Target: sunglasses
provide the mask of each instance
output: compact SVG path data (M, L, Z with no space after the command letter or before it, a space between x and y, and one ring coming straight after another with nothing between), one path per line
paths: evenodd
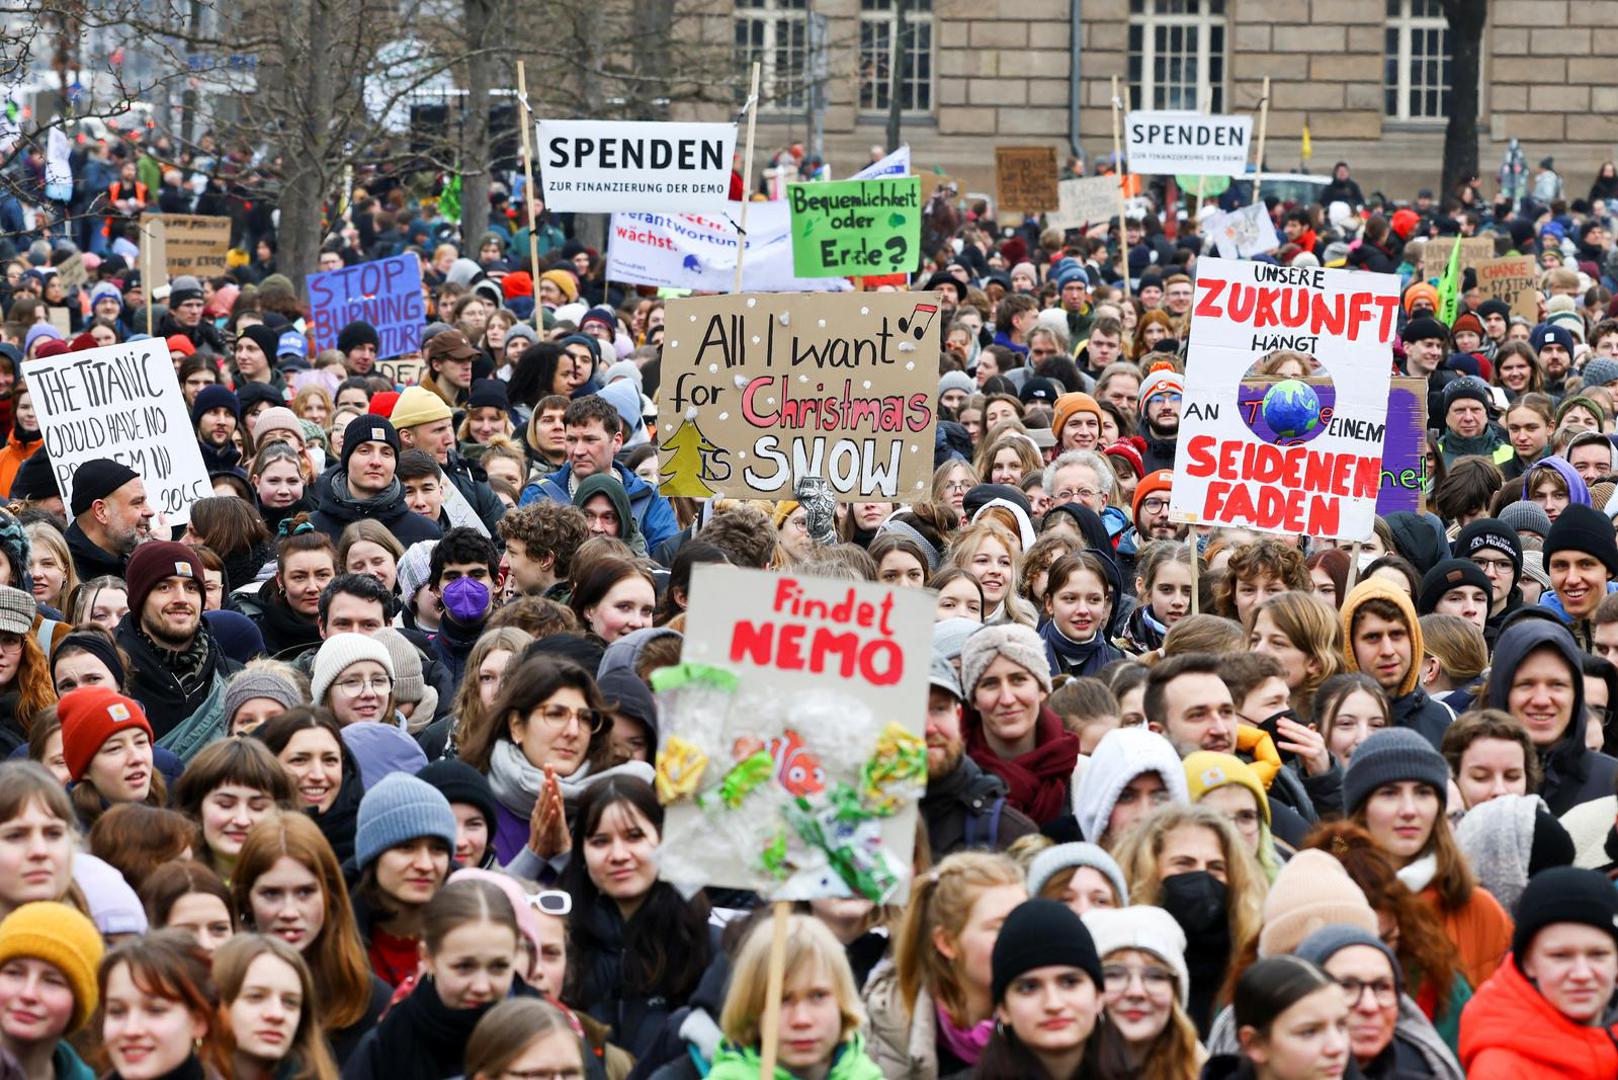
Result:
M556 917L567 917L572 911L572 898L568 892L557 890L544 890L528 896L528 902L536 911Z

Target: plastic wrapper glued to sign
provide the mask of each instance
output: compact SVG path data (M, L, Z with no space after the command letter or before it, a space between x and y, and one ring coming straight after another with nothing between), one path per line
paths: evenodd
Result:
M845 294L746 294L671 300L667 306L659 412L662 494L703 498L718 494L747 498L790 499L802 477L824 478L838 499L849 501L912 501L924 496L931 480L937 419L934 403L942 320L936 293L853 293Z
M918 801L926 789L927 767L924 733L933 605L931 593L862 582L836 581L705 564L694 571L681 664L653 673L663 739L657 758L656 791L667 808L659 874L686 893L708 885L754 890L768 900L863 897L879 903L898 901L907 893Z
M1353 541L1370 538L1382 479L1391 369L1391 343L1397 327L1399 284L1397 276L1207 258L1198 261L1171 507L1173 520ZM1300 354L1305 370L1301 377L1257 377L1277 353Z

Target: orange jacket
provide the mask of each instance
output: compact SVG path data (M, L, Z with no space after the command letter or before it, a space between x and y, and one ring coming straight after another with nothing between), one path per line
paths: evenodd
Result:
M1524 1080L1541 1077L1555 1077L1559 1080L1611 1080L1618 1072L1618 1030L1576 1024L1561 1014L1531 984L1508 955L1494 975L1482 985L1464 1009L1460 1025L1459 1058L1469 1080Z
M1481 887L1474 888L1470 898L1461 908L1452 911L1444 909L1434 888L1429 887L1418 894L1443 920L1446 934L1457 946L1461 971L1472 986L1479 987L1501 968L1502 961L1509 950L1514 927L1513 921L1491 894Z
M44 445L42 437L25 444L20 443L13 432L0 449L0 494L8 497L18 471L23 463Z

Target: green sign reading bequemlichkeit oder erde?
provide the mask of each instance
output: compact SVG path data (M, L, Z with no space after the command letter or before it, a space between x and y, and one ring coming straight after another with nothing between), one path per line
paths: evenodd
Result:
M789 203L795 275L802 277L870 276L913 272L920 263L921 203L919 178L912 176L887 179L791 184L786 191Z

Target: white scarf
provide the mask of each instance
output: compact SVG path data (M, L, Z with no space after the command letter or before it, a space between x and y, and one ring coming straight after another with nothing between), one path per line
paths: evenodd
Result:
M525 819L531 817L539 793L545 785L544 769L532 764L519 746L504 738L497 742L490 759L489 780L496 798L507 809ZM632 776L650 784L655 778L654 768L646 762L631 761L596 774L586 761L570 776L556 778L566 806L571 807L596 782L614 776Z
M1422 892L1432 881L1436 874L1436 853L1430 853L1411 862L1396 873L1398 878L1413 894Z

